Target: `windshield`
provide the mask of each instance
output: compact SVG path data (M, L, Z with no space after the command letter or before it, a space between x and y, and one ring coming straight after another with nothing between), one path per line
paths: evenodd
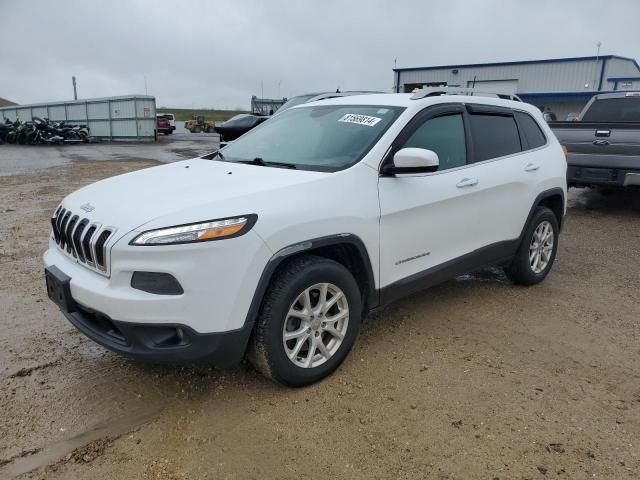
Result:
M296 108L288 110L264 123L221 150L225 161L248 162L260 159L263 164L275 163L284 164L307 170L334 171L353 165L363 157L399 115L403 108L384 106L358 106L334 105Z

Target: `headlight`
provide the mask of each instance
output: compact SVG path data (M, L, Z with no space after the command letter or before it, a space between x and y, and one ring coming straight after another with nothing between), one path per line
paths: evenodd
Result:
M156 245L179 244L223 239L237 237L247 232L255 223L257 219L257 215L244 215L237 217L215 220L192 224L182 225L152 230L142 233L133 239L130 243L132 245Z

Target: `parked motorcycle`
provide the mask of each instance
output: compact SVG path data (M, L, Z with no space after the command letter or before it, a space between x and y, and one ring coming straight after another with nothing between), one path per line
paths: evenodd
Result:
M56 145L64 142L64 137L58 133L56 129L49 123L48 119L43 119L39 117L33 117L33 131L29 137L29 144L33 145L44 144L49 144Z
M39 145L43 144L56 145L66 143L75 143L88 142L92 140L89 129L86 125L70 124L63 121L59 122L51 121L46 118L42 118L34 116L31 121L22 121L18 119L14 121L6 120L0 124L0 143Z
M26 122L23 122L17 119L12 123L12 128L8 133L6 139L7 143L13 144L22 142L24 138L24 133L27 129L27 125Z
M5 143L7 140L7 136L9 132L13 130L13 124L14 123L7 119L5 121L0 123L0 144Z

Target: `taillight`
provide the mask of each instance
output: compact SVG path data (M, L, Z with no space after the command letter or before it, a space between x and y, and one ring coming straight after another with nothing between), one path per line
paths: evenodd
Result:
M569 159L568 158L568 153L569 153L567 148L566 145L561 145L564 156L565 156L565 160Z

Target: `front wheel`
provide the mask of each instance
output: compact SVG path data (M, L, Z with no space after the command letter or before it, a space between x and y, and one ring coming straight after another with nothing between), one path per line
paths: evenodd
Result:
M249 357L254 366L266 376L282 384L297 387L311 384L331 374L344 360L352 347L359 330L362 312L362 302L359 287L352 275L344 266L330 259L309 255L294 260L279 272L266 294L253 335Z
M552 267L557 252L559 229L557 218L549 208L543 207L537 207L528 225L521 243L515 256L511 263L505 270L509 278L515 283L523 285L532 285L543 281Z

